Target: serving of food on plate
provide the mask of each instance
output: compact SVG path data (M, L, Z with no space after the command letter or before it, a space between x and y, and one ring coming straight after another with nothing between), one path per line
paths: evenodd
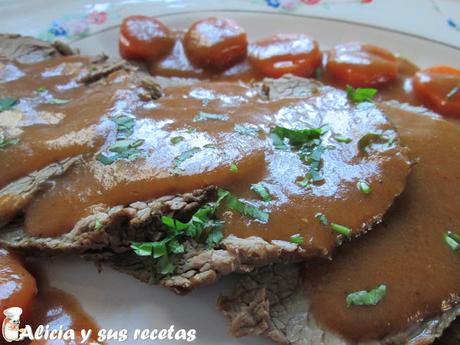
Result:
M203 16L184 30L168 25L159 18L143 15L124 16L118 31L119 56L86 55L61 42L51 43L15 34L0 34L0 302L8 321L15 322L11 308L22 308L22 323L54 329L95 330L92 336L62 341L58 344L118 343L116 339L97 339L97 325L72 296L51 287L33 258L80 256L103 269L109 266L121 272L120 279L135 278L147 284L161 286L183 296L232 274L238 277L232 292L223 292L216 305L229 321L230 333L235 336L259 335L285 345L458 343L454 321L460 313L460 127L460 66L443 65L442 61L423 68L378 43L362 42L361 37L326 48L305 30L292 32L276 27L276 34L254 40L232 16ZM24 332L9 323L5 341ZM57 344L55 340L21 340L28 344ZM172 340L187 340L187 334L177 335ZM191 298L172 294L172 299Z

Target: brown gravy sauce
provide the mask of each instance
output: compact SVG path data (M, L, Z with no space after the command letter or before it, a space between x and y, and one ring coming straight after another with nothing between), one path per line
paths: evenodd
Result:
M305 192L295 182L306 170L295 154L284 154L269 150L258 140L248 137L240 138L232 131L235 124L258 124L265 131L275 124L305 127L320 126L338 111L348 109L343 95L334 94L329 100L332 113L318 114L314 106L321 98L308 101L297 99L264 103L251 90L236 84L200 84L180 89L166 90L166 96L155 103L140 106L133 87L121 83L90 91L75 84L76 68L88 63L85 58L73 57L28 66L9 64L0 75L0 94L10 94L12 89L20 100L13 128L21 130L21 143L0 153L1 170L0 186L55 161L81 153L85 154L83 162L55 181L50 189L37 198L26 211L26 225L32 235L55 236L66 232L95 205L117 205L216 184L271 211L269 224L261 224L235 214L227 219L225 232L243 237L257 235L269 240L287 239L298 232L304 236L307 251L327 254L336 245L336 236L319 225L314 216L318 212L334 214L334 222L351 227L356 234L361 230L360 226L377 214L383 214L395 196L402 190L408 167L404 159L389 159L397 152L389 150L374 161L363 161L354 149L328 151L324 159L326 183ZM350 339L375 339L400 330L420 319L436 314L458 298L460 282L457 273L458 259L441 239L447 229L457 230L459 225L452 215L458 209L456 151L460 146L457 128L447 123L392 109L385 109L400 130L404 144L410 146L412 158L421 158L410 178L408 188L389 215L388 221L363 239L342 250L333 262L308 268L307 292L312 299L315 316L319 322ZM136 111L136 126L132 137L146 139L143 149L149 154L132 162L120 161L106 167L95 160L92 153L113 144L115 127L108 117ZM362 125L352 122L365 114L354 108L352 118L333 123L332 133L352 136L355 142L363 134L388 126L378 109L374 109L369 123ZM155 75L216 79L225 77L206 76L183 65L183 49L177 43L172 55L150 69ZM416 105L407 77L413 74L417 67L401 59L401 79L380 91L380 99L396 99ZM372 288L383 282L388 285L387 297L376 307L346 307L344 296L348 292ZM169 163L182 151L199 146L203 151L180 165L187 172L179 176L171 175ZM36 90L42 86L59 98L84 100L84 104L49 105L37 100ZM268 205L256 200L248 185L264 180L275 200ZM230 121L192 122L198 111L230 115ZM245 62L235 68L231 78L246 80L260 79ZM365 177L375 192L364 197L356 188L356 181ZM344 180L337 181L333 178L342 163L355 164ZM11 111L0 113L0 125L11 118ZM182 136L187 139L176 145L170 144L170 138ZM229 171L230 164L238 165L237 175ZM52 305L65 305L59 298ZM205 99L209 100L208 106L202 106ZM187 131L191 126L198 131Z
M256 235L268 240L290 240L292 235L300 234L304 239L304 247L308 255L329 255L337 243L337 236L331 229L321 224L314 216L323 212L331 221L349 227L355 236L383 215L395 197L403 190L410 165L396 145L385 145L371 154L361 154L356 144L365 134L385 131L389 135L394 135L394 131L382 112L372 105L351 105L343 92L330 88L319 89L309 97L266 101L254 89L242 84L222 82L204 83L166 89L164 97L151 102L139 102L132 84L112 84L87 97L77 98L80 112L77 116L71 103L60 106L61 110L76 128L105 126L107 130L105 141L100 147L104 153L115 141L116 129L109 117L120 113L133 115L135 120L131 140L144 140L141 146L142 156L131 161L120 160L106 166L88 152L81 163L74 166L66 174L53 180L48 189L36 197L25 211L25 225L29 234L39 236L57 236L70 231L78 220L92 213L93 207L122 205L175 193L182 193L210 185L215 185L228 189L239 197L244 197L260 208L270 212L270 222L263 224L234 213L226 219L225 234L246 237ZM297 182L307 174L308 167L295 152L274 149L267 133L276 125L298 128L311 128L329 125L330 129L321 139L325 148L321 170L325 181L307 188L299 186ZM29 162L36 156L54 160L69 155L68 140L61 140L64 146L47 146L46 150L29 148L28 142L42 142L47 136L68 138L68 128L63 125L39 126L45 133L37 136L32 130L36 126L24 129L24 141L0 153L0 162L15 163L18 174L26 174L36 166ZM264 181L274 200L264 203L250 190L250 184ZM234 125L249 125L258 126L262 133L256 137L235 132ZM172 172L172 162L183 153L197 148L194 155L177 164L182 170ZM217 120L195 121L200 112L225 116L225 121ZM365 195L358 190L357 183L364 179L375 191L370 195ZM333 137L340 134L351 139L351 143L338 143ZM179 144L171 141L178 137L184 138ZM231 172L232 163L237 166L237 172ZM76 133L72 126L69 133Z
M442 237L449 230L456 231L460 230L460 221L457 215L460 204L460 128L448 122L388 107L383 107L398 129L402 143L409 147L411 158L418 162L409 176L405 191L385 218L385 222L374 230L370 234L339 251L332 262L307 267L305 272L307 293L312 302L312 310L319 323L351 340L362 340L379 339L405 329L409 326L428 317L437 315L453 306L460 298L460 276L458 272L460 256L452 251ZM346 306L345 297L350 292L371 289L381 284L387 284L387 294L377 306Z

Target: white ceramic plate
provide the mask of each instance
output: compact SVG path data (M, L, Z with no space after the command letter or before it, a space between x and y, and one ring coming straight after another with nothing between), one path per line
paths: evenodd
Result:
M228 10L218 10L218 5L214 4L215 10L209 10L210 6L201 1L201 7L194 5L187 6L183 1L170 1L162 3L156 1L137 3L123 2L123 10L117 9L116 15L106 12L107 4L91 5L92 9L99 8L98 17L91 18L92 24L88 26L88 18L86 13L86 27L80 27L80 35L77 29L81 18L73 16L66 17L60 14L61 22L51 24L55 29L54 34L61 27L68 34L61 37L68 40L84 54L97 54L103 52L118 57L117 46L118 24L124 15L136 13L149 14L162 13L158 16L170 26L178 28L187 28L192 21L205 16L216 15L230 17L238 21L247 31L250 38L254 39L280 32L305 32L318 40L323 49L340 42L356 40L371 42L399 53L422 66L434 64L448 64L459 67L460 50L451 44L454 41L450 35L448 41L450 45L395 31L384 30L370 25L356 24L346 21L312 17L301 11L286 11L274 12L262 6ZM127 328L131 332L135 329L154 329L169 328L170 324L177 328L197 329L197 338L194 344L207 345L223 344L228 345L241 345L270 344L268 340L257 338L236 339L228 336L225 318L214 308L218 294L228 289L235 277L226 278L216 285L200 289L185 297L179 297L162 288L145 285L129 277L106 268L100 275L93 265L74 258L56 258L42 262L53 286L60 288L76 296L84 307L97 321L102 328L120 329ZM43 20L38 18L38 22L29 26L15 26L11 21L0 24L0 31L9 30L28 34L49 35L49 30L43 34ZM187 342L165 341L136 341L128 340L126 344L178 344ZM84 2L72 0L71 5L77 3L81 6ZM7 8L9 12L14 11L11 4ZM98 27L98 20L104 22L103 26ZM31 1L32 5L37 6L37 1ZM120 344L116 340L108 344ZM18 5L17 10L25 9ZM389 24L393 29L398 28Z

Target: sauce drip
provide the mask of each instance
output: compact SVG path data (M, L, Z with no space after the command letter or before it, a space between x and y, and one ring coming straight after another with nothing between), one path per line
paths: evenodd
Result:
M448 230L459 231L460 223L457 215L460 204L459 170L460 164L460 131L457 126L448 122L385 106L386 112L397 127L403 144L409 146L411 158L418 161L409 177L405 191L385 218L385 222L364 238L345 248L337 254L332 262L309 266L305 271L307 293L312 302L312 310L316 320L326 328L355 341L362 340L379 339L402 330L428 317L437 315L453 306L460 298L460 276L458 272L460 257L445 243L443 236ZM380 284L387 284L387 295L375 306L346 306L345 298L349 292L372 289Z
M51 330L59 330L61 326L63 330L72 329L78 333L82 329L86 330L91 329L93 335L87 344L96 344L96 342L92 342L99 329L98 327L89 315L83 311L79 303L70 295L60 290L48 287L45 282L40 282L38 295L37 292L37 285L34 277L29 272L20 258L4 249L0 249L0 261L1 265L0 276L0 310L2 314L1 320L3 321L3 310L12 307L19 307L23 309L20 328L21 330L26 325L30 325L34 331L39 325L47 326ZM76 341L68 340L35 340L31 341L25 340L17 344L42 345L77 345L81 343L78 335ZM1 337L0 344L4 345L9 344Z

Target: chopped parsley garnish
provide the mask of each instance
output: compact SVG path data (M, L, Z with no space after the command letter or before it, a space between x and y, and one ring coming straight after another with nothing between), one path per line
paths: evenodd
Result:
M444 234L444 240L449 247L455 252L460 252L460 235L454 232L450 231L448 231L448 232Z
M188 240L193 240L202 243L206 243L209 247L214 247L219 244L223 237L222 231L223 223L215 218L215 213L221 202L226 195L221 195L215 203L210 203L202 207L195 212L190 220L186 223L168 216L162 216L161 221L167 230L165 237L161 240L153 242L131 242L131 247L138 256L146 256L151 257L153 261L152 276L152 281L157 282L163 277L175 272L176 267L171 259L176 255L184 253L185 249L184 243Z
M310 149L307 145L302 149L300 153L300 157L308 164L310 168L308 172L302 180L297 182L301 187L306 187L312 182L319 182L324 180L320 172L323 152L326 150L326 147L320 144Z
M372 192L372 189L370 185L365 181L362 180L357 183L357 186L361 193L368 195L369 194Z
M247 125L235 124L234 129L234 131L238 133L243 135L258 136L258 135L261 131L261 129L254 125Z
M446 96L446 99L449 100L450 100L455 97L456 94L459 93L460 89L460 84L458 84L458 85L451 89Z
M117 139L125 139L132 135L135 123L135 119L131 117L124 115L119 115L121 116L112 117L111 120L112 121L117 124Z
M332 223L330 225L333 231L337 233L345 236L348 237L351 235L352 230L349 228L340 224Z
M231 164L230 169L230 170L232 173L236 173L238 172L238 168L236 164Z
M387 289L386 285L382 284L377 287L369 291L364 290L351 293L346 296L346 302L348 306L371 306L376 305L385 297Z
M34 90L38 93L42 93L47 91L48 90L44 87L42 86L35 89L37 90Z
M373 101L374 98L377 93L377 89L373 88L354 88L347 84L346 89L347 95L349 99L353 102L358 103L365 102L369 102Z
M381 144L389 143L391 141L389 137L385 135L376 133L367 133L363 137L362 136L358 142L358 148L361 152L366 153L367 153L367 149L374 143Z
M219 199L226 200L226 207L239 213L245 216L256 220L262 223L267 223L269 219L269 213L265 211L261 210L255 206L247 202L239 200L239 199L227 191L220 189L218 190Z
M317 213L315 216L316 220L317 218L319 222L324 225L329 225L329 222L326 216L322 213Z
M181 153L181 154L174 158L171 171L174 173L178 173L180 171L184 171L179 166L185 161L189 159L195 155L197 153L201 151L201 148L197 147L192 148Z
M47 100L48 105L49 104L60 105L66 104L70 102L70 100L66 99L55 98L53 97Z
M275 148L285 150L292 148L297 149L300 159L309 166L309 170L303 179L296 182L303 187L307 187L312 182L318 182L324 180L320 173L322 159L322 155L327 147L323 146L321 140L321 136L328 130L326 127L322 127L306 129L290 129L278 126L272 130L271 135L272 142Z
M109 165L120 159L125 159L132 160L142 155L143 150L138 148L145 142L141 139L135 140L122 139L117 141L108 148L109 151L115 154L108 155L104 153L99 153L96 157L96 159L105 165Z
M290 242L295 244L300 245L304 244L304 238L299 234L295 234L297 235L292 235L290 238Z
M18 144L20 141L20 139L16 138L12 138L14 139L6 139L0 140L0 150L2 150L8 147L9 146Z
M95 220L94 228L95 230L99 230L103 228L103 224L101 222L97 217Z
M353 140L351 138L340 135L336 135L332 138L338 142L343 143L349 143Z
M1 97L0 100L0 112L2 112L6 110L8 110L18 103L18 99L14 97L11 97L7 96L5 97Z
M272 199L272 198L269 192L263 182L260 182L256 184L252 184L250 189L260 196L260 198L264 201L271 201Z
M300 149L304 144L311 145L312 141L317 140L326 132L323 127L307 129L290 129L280 126L276 126L271 132L271 137L275 148L280 149L288 149L288 147L285 143L286 139L290 146Z
M186 139L182 136L175 136L177 137L172 137L170 140L170 142L174 145L178 144L178 143L183 141Z
M193 118L193 122L199 122L209 120L214 120L227 121L229 118L229 116L225 114L215 114L201 111Z

